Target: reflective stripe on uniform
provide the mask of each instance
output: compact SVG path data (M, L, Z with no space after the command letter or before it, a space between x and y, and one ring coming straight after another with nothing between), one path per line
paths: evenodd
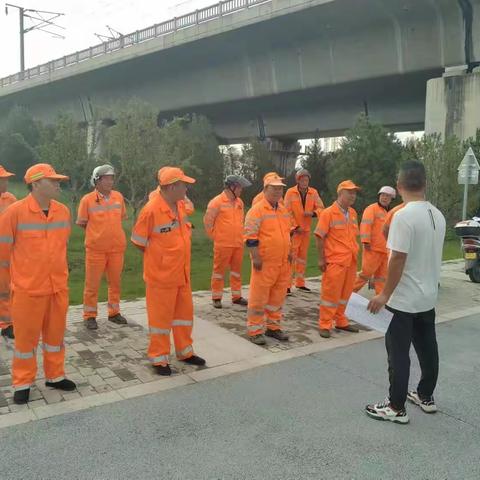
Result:
M173 320L172 325L173 327L180 326L192 326L193 324L193 320L187 320L175 319L177 320Z
M149 361L152 363L157 363L164 362L168 363L169 357L168 359L168 355L158 355L160 356L153 357L149 357Z
M53 353L60 352L64 347L64 345L51 345L46 343L42 343L42 347L45 352L48 352Z
M135 242L141 245L146 246L148 243L148 239L144 237L138 235L132 232L131 239L135 244Z
M326 307L330 307L335 308L339 306L337 303L330 302L325 300L321 300L320 305Z
M29 359L34 357L36 353L36 349L32 350L32 351L24 353L17 350L14 350L14 356L19 359Z
M10 261L6 260L1 260L0 263L0 267L7 268L10 266Z
M302 259L297 257L295 260L297 263L306 264L306 261Z
M348 301L346 300L340 300L339 303L341 305L347 305Z
M241 274L237 272L232 271L230 272L231 276L233 276L237 278L240 278L241 276Z
M248 325L247 328L248 332L257 331L259 330L263 332L264 331L264 327L261 325Z
M330 227L331 227L338 225L346 225L347 223L346 221L342 220L335 220L330 222Z
M179 352L176 352L178 358L179 357L183 357L190 353L193 353L193 348L190 344L190 346L188 346Z
M112 304L113 303L108 303L107 306L108 308L115 309L119 309L119 305L118 303Z
M17 226L17 230L22 231L31 231L38 230L43 231L59 229L66 228L70 228L70 222L60 221L59 222L43 223L19 223Z
M163 329L155 327L150 326L149 329L150 334L167 335L171 334L170 333L170 329Z
M89 212L108 211L117 209L121 209L121 205L119 204L114 204L112 205L98 205L93 207L89 207L88 210Z
M362 219L361 224L373 224L373 221L369 219Z
M15 391L17 391L26 390L31 388L31 384L25 384L23 385L15 386L14 384L13 389Z
M265 305L265 309L271 312L276 312L282 309L281 308L281 307L270 305Z
M95 307L84 305L83 307L83 311L86 312L95 312L97 311L97 307Z
M13 243L13 237L11 236L0 236L0 243Z
M241 295L241 291L239 290L231 290L231 294L234 295Z
M65 379L64 375L59 377L51 378L45 378L46 382L49 382L54 383L59 382Z
M0 292L0 300L5 300L10 298L10 293L8 292Z
M212 273L212 278L218 279L222 279L225 277L221 274L217 273Z
M256 316L262 316L264 315L264 311L262 310L250 308L247 311L247 315Z
M9 316L0 316L0 322L7 323L11 323L11 317Z

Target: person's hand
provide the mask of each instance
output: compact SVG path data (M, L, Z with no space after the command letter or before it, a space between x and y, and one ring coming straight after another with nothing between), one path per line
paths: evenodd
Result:
M376 314L377 313L384 307L388 300L388 299L383 293L378 295L377 295L371 299L367 307L367 310L371 312L372 314Z
M262 270L262 262L261 258L257 257L252 260L253 266L255 270L260 271Z
M368 243L364 243L363 245L365 250L367 251L371 251L371 245Z
M318 265L319 269L321 272L325 272L326 270L326 262L324 258L319 258L318 261Z

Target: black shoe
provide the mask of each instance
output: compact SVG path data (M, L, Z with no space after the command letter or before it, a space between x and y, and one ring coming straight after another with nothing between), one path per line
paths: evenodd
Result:
M214 299L213 302L213 307L219 309L223 308L222 307L222 305L221 300L217 299Z
M55 382L50 382L46 381L45 384L48 388L49 387L64 391L72 391L76 389L76 384L72 381L65 378L63 380Z
M26 388L28 389L18 390L14 392L13 400L15 404L26 404L29 400L30 388Z
M359 332L359 328L350 324L344 327L340 327L336 326L336 330L340 330L354 333L358 333Z
M10 339L14 339L15 338L14 334L13 325L11 325L6 328L2 329L1 330L1 335L5 337Z
M164 366L162 365L154 365L153 368L156 374L163 376L171 376L172 372L170 366L168 364Z
M305 286L299 286L301 287L297 287L297 289L307 292L310 292L313 291L309 288Z
M322 338L329 338L331 337L331 333L330 330L326 329L321 329L320 328L319 333Z
M246 306L248 305L248 301L245 298L241 297L234 300L232 300L232 303L237 305Z
M205 359L202 358L196 355L192 355L192 356L185 359L181 360L182 361L185 363L198 366L204 366L206 363Z
M98 329L98 325L96 319L92 317L85 320L85 326L87 329L94 330Z
M291 288L287 288L287 296L291 296L292 295Z
M265 336L271 337L283 342L289 340L289 335L284 332L281 330L273 330L267 329L265 333Z
M127 324L127 320L119 313L113 316L109 316L108 319L110 321L113 323L120 325L124 325Z

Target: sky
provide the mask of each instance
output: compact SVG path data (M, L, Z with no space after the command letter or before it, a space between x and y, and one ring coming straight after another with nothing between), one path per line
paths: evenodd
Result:
M132 32L215 3L215 0L11 0L0 3L0 78L20 71L19 48L19 17L17 9L9 7L8 15L5 14L4 3L10 3L31 9L65 13L66 14L55 21L66 30L52 29L67 38L63 40L54 38L48 34L40 31L31 31L25 35L25 66L29 68L100 43L95 33L109 35L107 25L124 34ZM27 18L25 28L32 24Z

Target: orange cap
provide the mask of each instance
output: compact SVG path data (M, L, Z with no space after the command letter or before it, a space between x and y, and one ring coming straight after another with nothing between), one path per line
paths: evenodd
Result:
M282 182L284 179L274 172L270 172L265 175L263 181L264 179L264 187L269 186L267 185L276 186L286 186L286 184Z
M49 179L60 180L67 180L70 178L64 175L58 174L56 172L52 166L48 164L41 163L31 166L26 172L24 179L27 184L30 184L43 178Z
M354 190L359 191L362 189L356 185L353 181L349 180L345 180L338 185L337 189L337 193L341 191L342 190Z
M185 175L182 169L175 167L170 167L166 166L161 168L158 172L158 178L160 185L168 185L180 181L191 184L197 181L193 178Z
M0 165L0 178L6 178L10 177L15 176L15 174L8 172L4 167Z

